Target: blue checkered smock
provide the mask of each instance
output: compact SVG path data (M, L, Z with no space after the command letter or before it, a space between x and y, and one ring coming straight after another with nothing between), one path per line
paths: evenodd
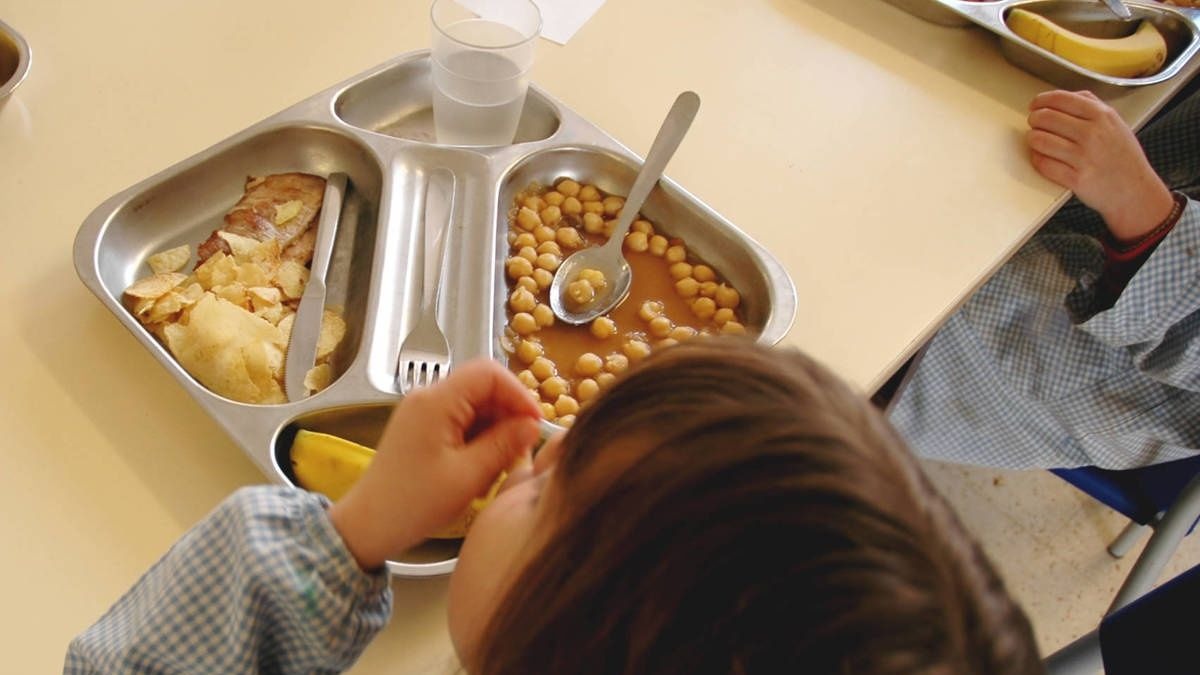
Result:
M98 622L72 641L65 660L64 674L112 673L152 674L179 673L225 675L248 673L337 673L349 668L390 617L392 600L386 571L368 575L360 570L326 515L327 499L296 489L264 486L240 489L185 535Z
M1191 197L1180 220L1137 272L1111 308L1104 309L1094 301L1105 258L1098 238L1105 226L1097 215L1076 201L1067 205L941 327L892 411L892 422L917 453L933 459L1010 468L1094 466L1126 468L1181 458L1200 452L1200 203L1194 201L1200 194L1200 95L1194 95L1138 135L1150 160L1168 184Z

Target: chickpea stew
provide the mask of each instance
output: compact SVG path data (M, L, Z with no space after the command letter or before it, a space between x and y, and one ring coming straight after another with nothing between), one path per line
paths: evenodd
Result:
M628 367L652 353L689 339L719 334L747 334L746 322L739 310L741 295L712 268L694 256L683 241L659 230L657 225L639 214L625 240L624 251L634 276L629 296L613 310L587 325L573 326L556 320L548 301L549 288L563 259L581 248L603 244L612 233L625 199L606 193L593 186L564 177L549 188L533 183L517 195L508 216L508 256L504 265L508 286L506 314L508 321L502 342L511 369L539 400L545 420L570 427L578 411L618 377ZM583 270L567 289L577 302L585 302L608 281L597 270Z

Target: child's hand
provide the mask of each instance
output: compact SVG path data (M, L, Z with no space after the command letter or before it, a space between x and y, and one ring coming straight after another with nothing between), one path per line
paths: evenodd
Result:
M1149 164L1136 137L1116 112L1090 92L1049 91L1036 96L1030 104L1028 141L1034 168L1046 178L1073 191L1082 202L1100 213L1113 236L1120 241L1132 241L1151 231L1167 217L1174 206L1170 191Z
M458 366L444 382L410 393L391 413L370 468L347 494L330 509L330 519L363 569L374 569L425 539L459 515L473 498L485 492L500 472L531 450L538 438L539 408L527 389L504 366L483 358Z

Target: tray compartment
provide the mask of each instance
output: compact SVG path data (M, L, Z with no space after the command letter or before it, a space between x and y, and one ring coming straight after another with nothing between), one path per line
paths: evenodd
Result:
M103 219L91 250L98 289L128 328L153 347L176 376L203 394L219 399L191 377L129 312L120 307L121 294L133 281L151 273L145 262L148 256L167 248L187 243L194 255L185 270L194 266L196 246L222 225L224 214L241 198L246 176L299 171L323 176L340 169L351 177L327 281L329 306L342 306L348 329L337 361L342 371L355 359L362 338L379 201L383 172L373 153L354 138L335 130L313 126L282 126L253 135L194 161L186 162L135 188L105 217L100 209L92 216Z
M401 61L348 88L334 102L334 113L346 123L358 128L394 137L423 143L436 144L432 106L432 80L429 54L425 53ZM513 143L528 143L548 139L556 133L560 126L560 116L554 105L532 86L528 93Z
M794 318L796 306L794 287L779 263L747 235L668 179L663 179L651 192L640 212L655 224L656 232L683 239L690 253L713 267L717 274L740 292L742 301L739 307L747 327L760 343L772 345L784 337ZM636 177L640 162L632 157L600 147L579 145L554 147L531 153L514 164L501 179L496 196L496 232L492 274L495 291L492 302L493 358L506 363L508 357L503 347L507 300L510 289L504 266L509 253L507 238L508 216L517 195L534 183L549 187L564 177L594 185L605 193L626 196Z
M377 446L392 406L385 404L353 405L308 413L289 422L278 432L272 442L272 463L277 479L292 486L299 487L292 470L290 452L293 438L299 429L334 435L373 448ZM437 540L431 539L406 553L401 559L388 562L389 570L400 576L413 577L439 576L450 573L455 565L462 540Z

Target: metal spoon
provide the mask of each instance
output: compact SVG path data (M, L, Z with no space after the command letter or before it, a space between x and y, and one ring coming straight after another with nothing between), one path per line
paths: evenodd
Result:
M623 301L628 294L632 279L632 272L623 254L623 244L626 234L649 193L660 179L667 164L682 140L697 112L700 101L695 93L687 91L678 96L658 132L622 208L618 222L607 242L602 245L583 249L566 258L559 266L549 291L550 306L557 317L567 323L577 325L586 323L606 313ZM604 275L606 285L596 297L582 306L575 306L566 295L567 288L585 268L598 270Z
M1132 19L1132 14L1128 6L1127 6L1120 0L1103 0L1107 7L1119 18L1127 21Z

